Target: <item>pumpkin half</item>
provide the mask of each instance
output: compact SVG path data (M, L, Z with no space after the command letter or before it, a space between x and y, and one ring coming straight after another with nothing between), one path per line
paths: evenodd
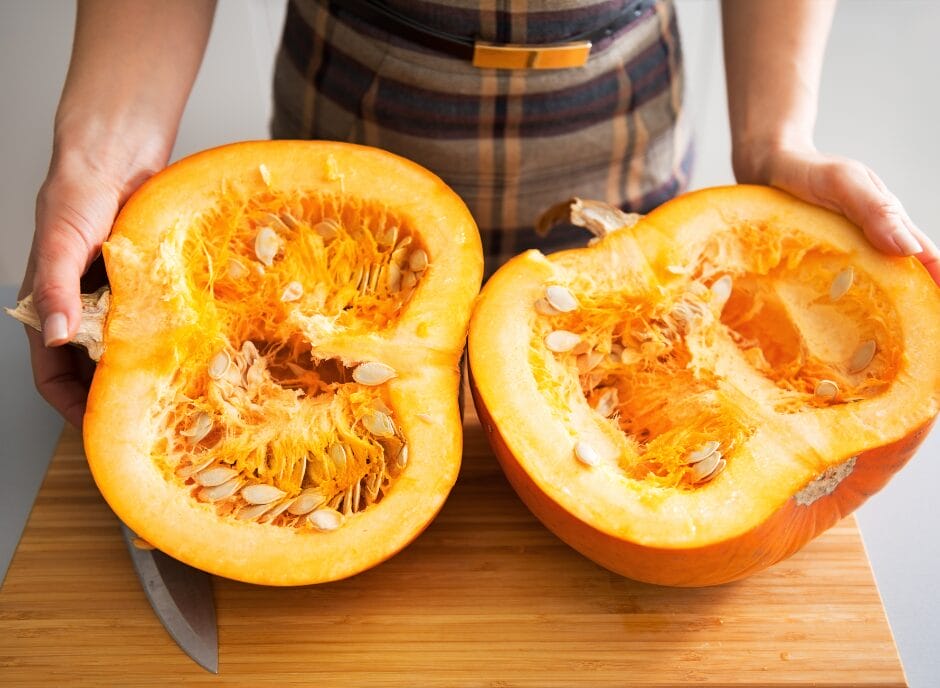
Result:
M349 576L381 562L409 543L432 520L456 480L461 456L461 420L458 408L459 366L471 305L481 283L482 257L478 231L464 203L432 173L397 156L360 146L320 142L278 141L235 144L185 158L149 180L125 205L103 250L112 291L101 356L90 393L84 425L85 449L96 483L115 513L142 538L184 562L216 574L253 583L283 585L322 582Z
M879 255L848 220L770 188L738 186L687 193L585 248L545 256L532 250L506 263L485 286L472 315L469 344L472 389L478 413L511 484L534 514L564 541L603 566L637 580L673 586L709 586L745 577L788 556L861 504L905 464L930 428L940 406L940 293L918 261Z

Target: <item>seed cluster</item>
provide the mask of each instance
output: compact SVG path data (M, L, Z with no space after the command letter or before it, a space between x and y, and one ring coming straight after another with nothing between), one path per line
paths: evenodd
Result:
M714 282L709 296L679 300L670 311L644 329L637 330L630 335L630 347L619 341L597 341L605 336L588 330L582 333L562 328L550 329L544 336L544 345L549 352L571 362L577 372L581 390L600 417L617 419L626 408L617 383L618 370L641 364L651 358L676 355L666 351L670 341L680 337L706 318L718 316L731 291L731 278L726 276ZM710 441L684 458L685 472L691 485L703 484L715 478L728 464L718 449L720 442ZM535 300L534 309L542 316L553 319L565 314L576 314L582 303L566 286L551 284L546 286L544 295ZM604 463L595 447L582 438L576 440L572 450L574 458L588 469ZM651 466L657 462L646 459L645 464ZM711 310L703 299L709 300Z
M786 311L776 306L773 278L764 283L747 273L739 278L700 266L667 266L670 275L689 275L691 279L663 310L654 312L647 299L575 293L561 284L547 284L532 305L544 324L540 326L543 349L577 375L579 388L597 414L616 423L638 450L637 461L621 467L633 478L657 477L662 485L682 485L691 488L711 482L725 470L734 447L752 432L746 413L723 400L716 376L697 362L690 343L695 340L695 352L711 349L716 326L738 345L746 361L781 388L779 409L788 413L795 399L802 406L851 402L855 397L845 397L841 385L847 382L852 391L875 389L879 378L869 370L879 351L876 338L863 338L846 360L822 361L801 341L799 331L790 342L775 333L799 326L782 321ZM850 266L831 271L817 301L834 304L859 288L855 270ZM571 455L584 466L591 469L607 461L584 438L575 438ZM809 279L799 283L818 285L825 262L815 257L804 266ZM855 294L846 310L851 314L868 295ZM776 359L796 355L796 362L775 369ZM560 380L546 372L545 389L557 388Z
M204 337L187 348L205 350L203 367L183 376L167 421L166 454L171 467L196 500L211 505L220 516L312 531L334 531L356 513L381 500L408 465L408 445L388 403L385 388L399 373L381 360L362 361L348 368L337 361L320 358L291 320L297 317L325 317L342 326L353 327L357 317L366 329L375 330L374 320L387 324L407 303L431 264L428 253L407 230L380 209L346 208L332 199L282 198L270 189L258 197L225 201L236 207L206 220L189 241L187 256L194 308L207 315ZM263 165L258 170L267 186L271 183L270 173ZM237 224L223 224L235 216Z

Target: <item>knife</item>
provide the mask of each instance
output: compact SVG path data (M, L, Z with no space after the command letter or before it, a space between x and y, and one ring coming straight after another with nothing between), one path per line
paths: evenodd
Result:
M211 579L209 574L186 565L156 549L140 547L141 541L132 530L122 523L122 532L136 572L153 610L173 640L197 663L209 672L218 674L218 644L216 616Z

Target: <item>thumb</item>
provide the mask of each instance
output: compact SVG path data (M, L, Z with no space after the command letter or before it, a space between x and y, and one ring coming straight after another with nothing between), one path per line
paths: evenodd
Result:
M33 275L33 301L42 325L44 345L59 346L69 341L77 331L81 320L80 278L98 252L111 227L117 207L106 202L97 204L92 202L87 213L77 211L75 206L52 194L47 199L41 194L37 206L37 227L32 249Z

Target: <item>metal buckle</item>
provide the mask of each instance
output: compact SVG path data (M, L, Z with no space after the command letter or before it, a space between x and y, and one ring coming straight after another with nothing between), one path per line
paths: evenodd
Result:
M478 42L474 44L473 66L480 68L505 69L563 69L584 66L588 59L592 45L589 40L568 43L540 46L534 46L503 44L494 44Z

